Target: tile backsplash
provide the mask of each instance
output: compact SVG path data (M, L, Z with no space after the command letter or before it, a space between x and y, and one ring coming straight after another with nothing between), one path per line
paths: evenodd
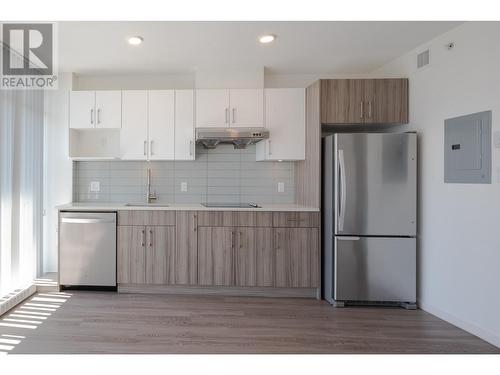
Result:
M196 149L196 161L74 161L73 166L73 201L78 202L119 202L142 203L146 202L146 184L147 168L151 168L151 189L156 192L158 203L237 203L252 202L265 204L274 203L295 203L294 176L294 162L255 162L255 145L249 146L245 149L235 150L232 145L219 145L216 149L208 150L198 145ZM99 192L91 191L91 182L99 182ZM278 192L278 183L284 183L284 192ZM181 191L182 183L187 187L187 191Z

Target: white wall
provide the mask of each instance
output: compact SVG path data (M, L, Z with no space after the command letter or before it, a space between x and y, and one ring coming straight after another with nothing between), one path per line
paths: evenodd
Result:
M500 123L497 119L500 112L500 22L466 23L435 39L373 72L373 76L408 76L410 80L410 128L418 131L420 135L419 163L420 183L419 212L419 303L422 308L500 347L500 195L500 148L493 149L493 183L484 185L464 184L444 184L443 179L443 147L444 119L485 110L493 110L493 132L500 131ZM416 72L416 53L430 46L431 64ZM451 41L455 42L455 48L449 51L445 45Z
M68 156L68 126L69 92L73 83L73 78L71 74L63 73L59 75L59 90L46 90L45 95L44 144L44 231L43 235L44 239L42 262L42 272L57 272L57 235L58 219L56 205L67 203L72 200L72 163Z
M74 81L73 90L144 90L149 89L153 90L158 89L189 89L194 87L195 75L164 75L160 74L140 75L74 75Z

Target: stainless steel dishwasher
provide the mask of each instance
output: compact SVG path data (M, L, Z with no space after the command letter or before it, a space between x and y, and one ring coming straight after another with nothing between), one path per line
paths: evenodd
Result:
M61 212L59 219L59 283L62 289L74 288L79 289L106 290L116 290L117 283L116 270L116 212Z

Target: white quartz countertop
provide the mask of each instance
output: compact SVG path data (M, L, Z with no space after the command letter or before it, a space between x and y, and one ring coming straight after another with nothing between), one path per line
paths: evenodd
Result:
M295 204L262 204L260 208L220 207L206 207L200 204L176 204L160 205L156 204L148 205L147 204L141 205L128 205L125 203L93 203L73 202L57 206L55 207L60 211L108 211L131 210L161 210L184 211L279 211L312 212L318 212L320 208L306 206Z

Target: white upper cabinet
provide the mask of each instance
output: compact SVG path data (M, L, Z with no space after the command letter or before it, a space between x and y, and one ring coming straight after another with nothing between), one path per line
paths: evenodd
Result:
M200 89L196 91L196 127L263 127L263 89Z
M122 95L121 91L96 91L95 94L96 128L121 128L121 107L122 103L121 96Z
M196 127L229 127L229 90L223 89L200 89L196 91Z
M230 127L263 127L264 115L263 107L264 103L263 98L263 89L230 89Z
M257 143L256 156L256 160L305 160L305 89L301 88L297 89L264 89L265 105L265 127L270 131L270 138Z
M149 146L148 137L148 91L123 91L122 96L122 127L120 133L120 149L121 158L127 160L143 160L147 159Z
M121 128L121 91L72 91L70 94L70 128L76 129L97 128Z
M195 160L194 117L194 90L175 90L175 160Z
M69 103L70 103L69 111L70 123L70 128L79 129L94 128L96 120L95 105L95 91L71 91Z
M175 132L175 109L174 90L159 90L157 91L148 91L148 132L149 146L148 144L149 159L154 160L174 160Z

